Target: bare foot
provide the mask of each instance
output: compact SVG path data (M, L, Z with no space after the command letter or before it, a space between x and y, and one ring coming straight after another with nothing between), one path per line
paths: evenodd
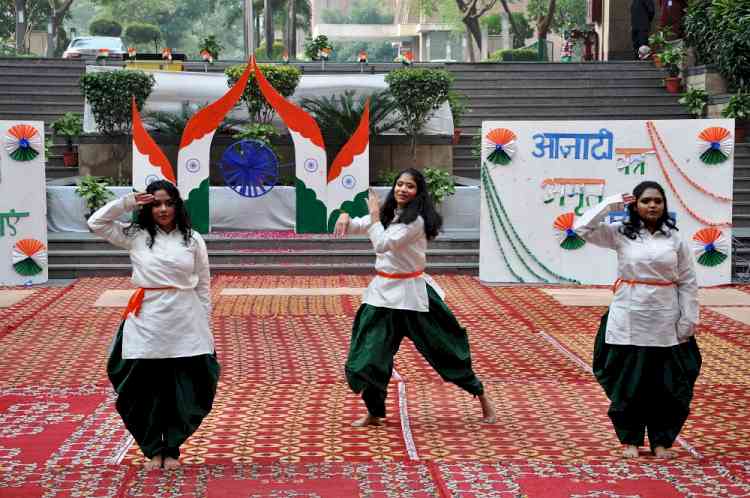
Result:
M143 466L146 471L149 471L157 469L162 467L163 462L161 454L156 456L149 460L145 462Z
M639 452L637 447L633 445L623 445L623 451L622 456L627 459L637 458L639 456Z
M179 468L181 464L178 460L171 457L166 457L164 460L164 468L167 470L175 470Z
M376 417L368 414L352 423L353 428L354 427L377 426L381 426L385 425L385 419L380 417Z
M670 450L660 446L658 446L654 448L654 454L656 458L663 459L671 459L676 457L674 456L676 456L674 452Z
M479 396L482 409L482 422L486 424L493 424L497 422L496 414L493 403L485 393Z

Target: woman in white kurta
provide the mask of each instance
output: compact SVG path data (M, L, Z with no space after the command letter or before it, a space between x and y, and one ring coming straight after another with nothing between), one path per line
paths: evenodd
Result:
M409 337L419 351L444 380L452 382L480 399L484 423L494 423L496 418L494 408L472 368L467 334L443 301L444 292L425 272L427 240L436 237L442 222L429 197L423 175L418 170L408 169L399 174L382 208L376 194L371 189L368 199L369 216L351 219L346 212L339 217L334 231L338 235L368 233L376 253L376 275L363 295L363 302L355 318L345 371L348 382L354 392L360 393L367 408L367 414L352 425L359 426L383 424L388 383L393 369L393 359L403 337Z
M698 321L697 283L693 255L687 243L681 238L673 221L669 219L665 192L657 182L641 182L631 194L611 196L576 220L574 231L590 243L617 251L618 277L614 286L614 298L607 314L603 316L596 340L593 363L594 373L611 401L609 414L626 457L637 457L647 431L651 450L659 458L670 458L674 456L670 450L687 418L695 381L700 370L701 358L694 336ZM622 223L607 223L605 219L611 210L622 210L627 203L628 218Z
M192 230L184 204L176 187L168 181L157 181L150 184L144 193L136 193L110 202L89 217L89 226L93 231L113 244L128 250L133 268L132 281L138 288L129 302L114 342L107 367L108 375L118 395L116 407L124 422L148 460L145 467L174 469L179 465L179 447L194 432L211 409L219 373L209 321L211 311L209 266L206 246L201 236ZM137 217L133 223L123 223L117 220L137 208Z

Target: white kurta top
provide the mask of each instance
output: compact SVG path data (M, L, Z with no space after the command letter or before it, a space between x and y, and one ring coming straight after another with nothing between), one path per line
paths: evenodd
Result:
M605 341L609 344L645 346L672 346L686 341L693 335L699 319L698 288L692 251L686 242L679 236L679 232L667 229L668 236L658 231L652 234L644 227L633 241L619 231L621 223L607 223L604 219L611 210L623 210L622 194L607 198L575 221L574 231L590 243L617 251L618 277L624 280L662 281L675 282L675 286L662 286L624 283L618 287L610 308Z
M424 230L424 223L421 217L409 224L398 223L395 219L386 230L380 222L373 224L369 216L351 219L347 232L351 234L368 234L376 253L375 271L391 274L406 274L424 270L426 266L427 239ZM379 307L425 312L429 311L429 305L426 285L428 284L444 299L444 292L431 277L423 272L420 276L406 279L398 279L388 278L377 275L370 283L363 296L363 303Z
M114 245L128 250L133 268L131 282L138 287L147 288L171 287L175 290L146 290L141 310L137 317L130 313L124 323L122 353L122 359L186 357L214 353L214 343L209 324L211 310L209 261L205 242L197 232L193 231L189 246L185 246L182 233L177 229L167 233L157 228L152 249L147 244L150 235L144 230L137 230L125 235L124 228L128 225L117 221L120 216L136 208L135 198L133 194L107 204L92 215L88 222L91 229Z

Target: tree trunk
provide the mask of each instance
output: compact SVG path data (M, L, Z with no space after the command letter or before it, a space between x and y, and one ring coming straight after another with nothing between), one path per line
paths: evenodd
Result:
M550 0L548 11L546 16L537 18L538 46L539 60L546 60L547 56L546 49L546 39L555 14L556 6L556 0Z
M51 9L50 17L48 22L47 33L47 57L51 58L55 56L57 36L59 28L63 21L65 15L69 9L73 2L73 0L66 0L58 9L56 0L49 0Z
M26 53L25 35L28 21L26 9L26 0L15 0L15 14L16 18L15 41L15 46L17 54L22 54Z
M472 16L466 16L463 20L466 27L470 61L472 62L476 62L476 55L474 49L475 45L472 41L472 39L475 41L477 49L481 52L482 41L481 38L481 30L478 17Z
M297 37L296 38L297 30L297 25L296 0L290 0L290 25L289 42L288 51L290 59L296 59L297 55L296 51Z
M514 39L520 40L522 39L520 31L513 18L508 5L507 0L500 0L503 8L508 18L509 23L513 32ZM514 49L516 44L516 43L512 40L511 45Z
M273 19L273 15L271 5L271 0L264 0L264 24L265 32L266 54L268 60L272 60L273 56L273 44L274 38Z

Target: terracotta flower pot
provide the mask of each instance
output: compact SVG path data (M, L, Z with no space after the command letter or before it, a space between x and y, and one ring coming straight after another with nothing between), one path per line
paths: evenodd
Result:
M78 151L73 150L63 152L63 160L64 166L69 167L78 167Z
M681 92L681 77L666 77L665 80L665 84L667 91L671 93L676 94Z
M457 145L460 141L460 138L462 134L462 129L460 128L454 128L452 143L453 145Z

